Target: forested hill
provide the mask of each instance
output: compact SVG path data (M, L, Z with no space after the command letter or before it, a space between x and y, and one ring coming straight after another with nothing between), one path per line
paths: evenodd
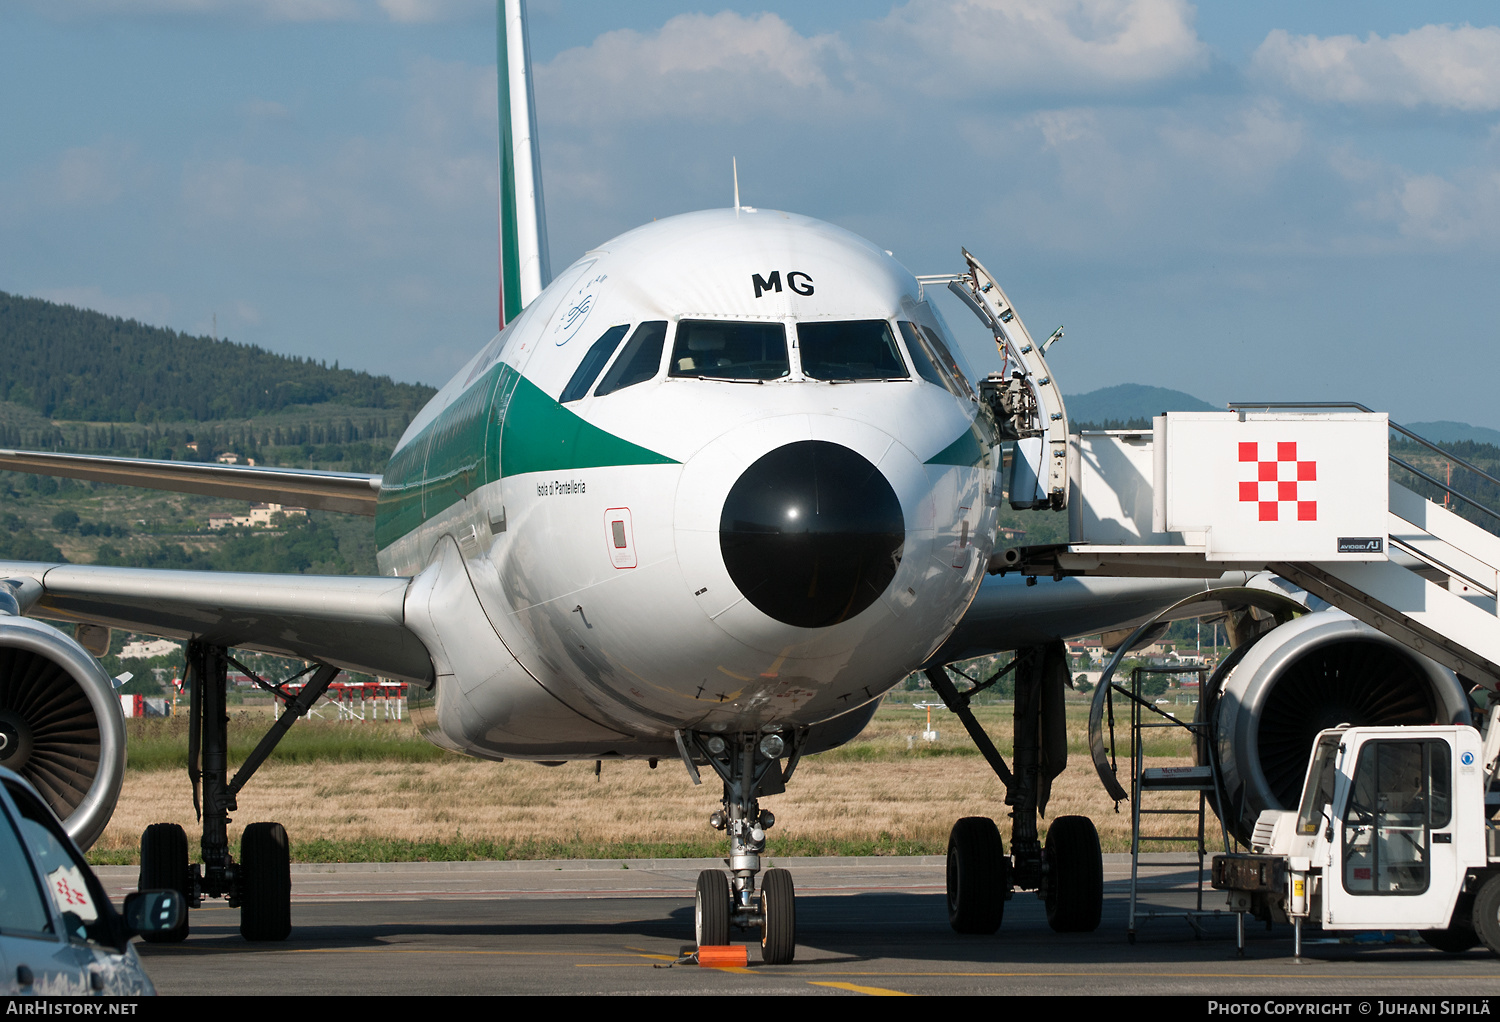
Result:
M0 292L0 399L33 408L48 418L100 422L155 421L205 421L248 418L296 405L334 404L415 411L434 395L433 388L269 352L257 347L189 335L70 306Z

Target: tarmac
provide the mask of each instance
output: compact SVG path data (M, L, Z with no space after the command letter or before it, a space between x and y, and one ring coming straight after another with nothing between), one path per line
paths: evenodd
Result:
M1007 905L1002 928L993 936L956 935L947 924L944 857L784 858L768 860L791 871L797 890L797 958L787 966L763 965L756 932L737 935L749 948L746 968L703 968L680 960L692 944L694 880L701 869L723 867L722 860L617 860L293 865L292 936L282 943L247 944L238 933L238 911L217 900L191 912L191 936L180 945L136 945L148 972L163 995L445 995L449 994L652 995L739 993L850 996L893 994L1105 995L1347 999L1350 1014L1380 1014L1412 999L1500 995L1500 960L1482 948L1458 956L1437 951L1408 933L1328 941L1309 931L1301 960L1294 959L1291 928L1248 921L1245 955L1237 954L1234 916L1207 917L1196 929L1181 917L1137 919L1135 942L1127 941L1130 864L1128 855L1106 855L1104 920L1094 934L1055 934L1036 895L1018 891ZM1139 910L1167 912L1195 908L1197 871L1179 854L1142 855ZM135 887L135 867L101 867L95 870L116 900ZM1204 907L1223 906L1222 896L1205 887Z

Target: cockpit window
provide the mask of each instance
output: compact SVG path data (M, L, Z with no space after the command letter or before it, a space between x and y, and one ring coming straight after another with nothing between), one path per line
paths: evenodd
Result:
M732 322L707 320L683 320L678 323L669 372L671 377L702 377L735 380L766 380L789 376L790 368L784 327L778 323Z
M975 395L964 369L938 334L929 327L923 326L921 329L924 336L929 342L938 362L953 374L954 379L959 385L964 396L974 399Z
M562 393L560 402L565 403L578 400L584 397L628 331L628 324L611 327L591 346Z
M908 349L919 376L928 382L944 388L956 396L965 396L964 390L953 377L952 372L945 367L945 363L913 323L899 320L898 324L906 341Z
M619 357L607 373L595 392L595 396L603 396L633 385L652 379L656 374L660 365L667 325L665 321L647 321L638 326Z
M889 324L882 320L798 323L797 329L802 371L810 378L829 381L907 379L909 374L901 358Z

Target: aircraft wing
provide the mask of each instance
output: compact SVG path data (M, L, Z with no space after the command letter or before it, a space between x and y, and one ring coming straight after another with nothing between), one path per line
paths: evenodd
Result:
M373 516L381 481L380 475L209 463L150 460L102 456L0 449L0 469L212 496L276 503L290 506Z
M1251 572L1229 572L1217 579L1078 577L1039 580L1030 586L1020 574L986 577L977 596L951 636L929 662L948 663L1032 645L1135 626L1182 599L1202 591L1247 585ZM1199 604L1193 611L1194 615L1213 609Z
M94 623L178 639L197 638L217 644L324 662L350 670L421 683L432 681L434 670L426 648L406 624L404 611L409 578L256 574L0 561L0 578L23 582L18 593L29 616L62 621Z

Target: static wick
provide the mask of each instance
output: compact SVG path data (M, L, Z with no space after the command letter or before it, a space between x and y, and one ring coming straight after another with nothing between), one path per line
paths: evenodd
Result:
M734 205L738 217L741 206L737 173L737 158L732 156L733 183L734 193Z

